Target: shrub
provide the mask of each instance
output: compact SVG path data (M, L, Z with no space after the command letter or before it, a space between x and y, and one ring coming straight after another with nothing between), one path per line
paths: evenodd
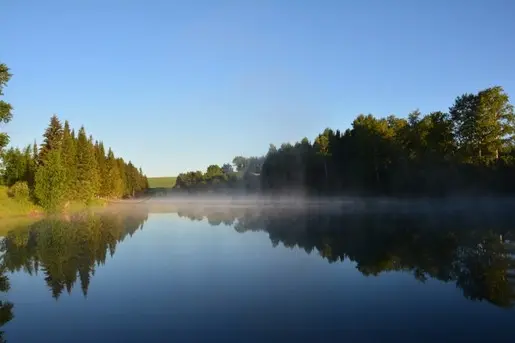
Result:
M22 202L27 201L29 200L30 192L29 187L27 182L23 181L19 181L14 184L14 185L10 187L8 191L8 195L18 201Z

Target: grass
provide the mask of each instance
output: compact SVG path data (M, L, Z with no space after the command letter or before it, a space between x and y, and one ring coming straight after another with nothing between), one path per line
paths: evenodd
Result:
M42 209L29 201L18 201L14 199L9 197L7 193L8 189L6 186L0 186L0 221L7 217L26 216L32 213L37 213L42 212Z
M9 197L7 193L8 188L5 186L0 186L0 235L1 235L10 229L17 226L24 225L28 225L38 219L39 215L43 213L43 210L38 206L28 201L18 201Z
M175 185L176 181L176 177L149 177L148 180L149 184L149 188L173 188Z
M21 202L9 197L7 193L8 189L6 186L0 186L0 236L17 227L29 225L43 217L45 212L42 208L28 201L21 201ZM107 201L100 199L95 199L90 204L86 205L80 202L70 202L64 211L68 214L79 212L88 209L102 207L106 205Z

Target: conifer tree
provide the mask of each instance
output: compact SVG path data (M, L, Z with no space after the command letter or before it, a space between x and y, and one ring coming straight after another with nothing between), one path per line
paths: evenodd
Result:
M31 145L29 145L25 148L24 152L25 166L26 164L25 180L27 183L30 190L34 189L35 180L36 166L36 162L32 154L32 149Z
M48 152L55 149L60 150L62 145L63 133L63 128L61 123L57 116L53 115L50 120L50 123L44 134L44 140L39 152L39 161L41 165L45 163L46 156Z
M92 158L92 178L91 178L93 186L94 192L94 197L98 196L100 191L100 176L99 169L97 161L96 154L95 144L92 136L90 134L88 141L88 147L89 147Z
M72 135L68 121L65 121L63 133L62 154L62 158L63 164L65 168L65 172L66 198L69 200L74 199L76 195L75 192L75 180L77 172L77 165L76 152L74 138Z
M121 197L129 195L128 185L127 178L126 169L125 167L126 165L123 159L124 158L117 158L117 166L119 171L122 187L122 192Z
M38 164L39 150L38 145L36 140L34 140L34 142L32 146L32 158L37 167Z
M66 172L61 160L61 153L59 149L52 149L47 152L45 158L45 164L39 167L38 168L35 177L35 185L34 194L43 208L50 212L58 211L63 205L65 198L65 190Z
M124 187L117 160L114 155L111 149L109 147L106 163L106 193L108 197L114 198L118 198L123 195Z
M76 150L77 156L77 167L76 184L75 188L77 195L77 199L87 203L95 197L96 178L96 172L95 167L96 163L92 148L87 138L85 128L81 127L78 134Z
M139 192L139 186L138 179L137 170L133 165L131 161L130 161L125 165L126 179L127 195L131 197L133 197L138 190Z
M99 195L103 197L108 197L108 187L107 183L108 183L107 177L106 160L105 151L103 142L98 142L98 140L95 144L95 154L97 162L99 178Z

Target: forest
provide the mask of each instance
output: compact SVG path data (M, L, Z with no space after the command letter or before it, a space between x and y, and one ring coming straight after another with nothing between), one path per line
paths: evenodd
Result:
M148 181L142 170L135 167L130 161L126 162L123 158L115 156L111 148L105 149L102 141L94 140L92 136L87 134L83 125L76 134L68 121L62 123L57 116L53 115L48 126L43 135L43 142L39 145L35 142L22 149L15 147L6 148L9 142L9 136L5 133L0 133L0 147L1 159L0 180L2 184L8 187L9 196L20 202L29 201L34 202L50 212L61 210L73 201L89 204L96 199L108 199L134 196L148 187ZM7 123L12 119L12 106L0 99L0 122ZM11 77L9 70L4 64L0 64L0 93Z
M248 192L319 195L349 194L356 195L426 196L511 194L515 192L515 147L513 137L515 130L515 115L508 95L501 86L495 86L473 93L468 93L458 96L447 112L436 111L423 115L417 109L403 118L392 115L380 119L370 114L357 116L349 129L343 131L327 128L312 141L305 138L293 144L285 143L278 148L271 144L265 156L248 158L238 156L233 161L235 172L230 164L208 166L206 173L195 171L181 174L177 177L176 188L190 191L243 189Z
M191 171L177 175L174 191L191 193L202 192L238 192L267 194L407 196L492 195L514 194L515 180L512 176L515 171L515 114L508 95L501 86L493 86L474 93L466 93L458 96L448 110L424 114L416 110L403 117L392 115L383 118L361 114L356 117L349 128L344 131L327 128L311 141L306 137L295 143L283 143L279 148L271 143L265 156L246 157L238 156L230 163L208 166L206 171ZM142 170L114 155L110 148L106 153L102 142L95 141L82 126L77 135L66 120L63 124L54 115L45 133L43 144L29 146L21 150L16 148L4 149L10 138L4 133L0 133L0 150L2 154L2 182L10 187L12 196L29 196L47 209L57 209L73 199L87 203L96 198L115 198L134 195L148 188L148 181ZM0 99L0 122L7 123L12 119L12 106ZM0 67L0 93L10 78L9 70L3 63Z

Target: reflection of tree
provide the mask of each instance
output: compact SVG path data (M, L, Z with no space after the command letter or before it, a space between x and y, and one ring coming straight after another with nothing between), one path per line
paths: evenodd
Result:
M108 253L112 256L115 251L117 243L123 240L128 235L132 235L147 219L147 212L137 212L110 214L82 214L67 221L54 218L45 219L26 228L11 231L4 240L0 249L3 254L5 268L10 272L22 270L31 275L40 272L44 273L44 278L54 298L58 299L64 290L70 293L79 277L83 294L86 296L91 278L94 274L96 266L105 263Z
M472 214L442 217L438 215L428 216L353 214L341 215L320 213L316 210L306 211L284 210L259 210L248 208L238 208L226 209L223 213L217 208L190 208L179 209L184 216L194 212L196 218L206 217L209 222L234 222L234 229L241 233L248 231L266 231L273 245L281 244L287 248L299 247L310 253L314 251L331 263L348 259L356 263L356 267L363 275L374 276L387 271L403 271L412 273L415 278L423 282L429 278L433 278L446 282L453 282L462 290L465 297L472 300L486 300L498 306L509 307L515 303L515 274L514 248L508 249L507 238L515 235L510 229L515 227L515 218L497 219L493 224L486 219Z
M0 300L0 328L4 326L8 322L13 319L14 315L13 314L13 309L14 305L8 301ZM10 288L9 278L5 275L5 269L2 265L0 272L0 292L7 292ZM6 342L4 335L4 331L0 330L0 343Z

